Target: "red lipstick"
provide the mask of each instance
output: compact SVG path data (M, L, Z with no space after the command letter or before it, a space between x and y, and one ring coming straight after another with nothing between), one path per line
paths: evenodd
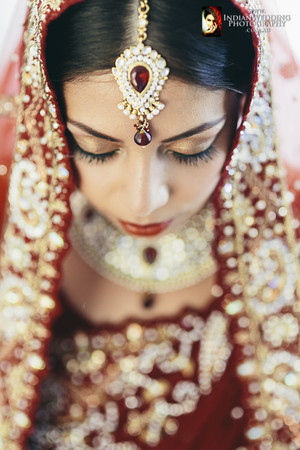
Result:
M155 235L167 228L172 221L172 218L171 220L164 222L160 223L156 223L147 225L143 225L143 226L127 222L122 221L120 220L119 222L128 233L141 236L150 236Z

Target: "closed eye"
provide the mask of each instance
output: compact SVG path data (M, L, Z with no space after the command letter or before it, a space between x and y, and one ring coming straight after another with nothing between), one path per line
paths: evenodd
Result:
M208 162L213 159L213 157L217 151L217 150L212 143L206 150L199 152L195 154L185 154L177 152L169 149L166 153L171 154L174 159L181 164L192 166L198 166L200 161ZM112 151L104 153L93 153L85 150L81 148L74 138L70 133L73 145L72 146L74 154L78 155L80 159L84 159L91 163L103 163L113 159L119 153L120 149L116 149Z
M116 156L120 149L117 149L110 152L99 154L92 153L84 150L76 143L75 150L74 148L75 153L77 153L80 159L85 159L90 163L94 162L99 163L99 162L104 163L105 161L113 159Z
M217 149L211 144L207 149L203 151L196 154L188 155L172 151L171 152L174 158L179 161L179 163L190 165L198 166L198 164L200 160L206 162L208 162L213 159L213 156L217 153Z

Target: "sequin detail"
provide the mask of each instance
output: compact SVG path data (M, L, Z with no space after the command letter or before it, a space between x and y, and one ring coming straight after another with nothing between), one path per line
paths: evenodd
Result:
M66 218L68 211L67 195L71 189L69 160L62 152L64 145L64 134L58 123L55 101L49 88L42 62L41 31L50 15L59 12L64 0L33 0L28 2L30 9L24 37L25 50L21 78L21 91L15 102L5 99L0 102L0 114L14 115L18 106L16 134L16 149L12 166L11 180L9 192L9 218L1 249L0 318L1 361L0 372L0 448L18 450L24 447L24 440L32 424L31 413L40 377L45 368L45 350L47 341L50 337L49 324L56 308L53 292L53 286L58 283L60 270L57 270L59 253L65 250L66 246L62 229L69 222Z
M59 375L52 374L44 383L42 399L38 415L37 427L32 440L38 448L52 448L69 449L75 444L81 448L114 448L142 449L144 444L151 446L158 445L163 435L173 435L180 426L180 417L195 410L200 397L210 393L214 382L220 379L226 368L232 347L227 338L228 328L228 320L220 311L213 311L206 322L195 313L189 313L183 316L180 324L172 323L161 323L154 326L142 326L137 323L131 323L121 332L111 332L103 331L90 336L83 332L77 332L72 339L64 339L53 343L52 357L58 361L55 369L62 368ZM115 436L120 426L128 438L125 442L115 442ZM174 384L167 379L173 374L180 374L181 378ZM198 353L198 360L194 360L194 352Z
M260 33L260 44L258 48L258 78L247 117L243 124L239 142L226 169L228 174L221 191L222 202L221 219L223 225L224 237L218 244L220 258L218 260L226 273L223 284L225 309L232 317L236 330L233 337L235 347L240 352L241 360L237 367L237 373L244 383L244 392L249 418L245 433L248 443L247 449L295 450L300 448L299 420L300 400L299 392L300 380L299 351L297 343L299 336L299 252L292 220L291 202L293 197L286 189L282 168L278 160L272 104L269 43L266 35ZM239 1L242 8L247 7L250 2ZM259 2L252 2L252 7L259 9Z

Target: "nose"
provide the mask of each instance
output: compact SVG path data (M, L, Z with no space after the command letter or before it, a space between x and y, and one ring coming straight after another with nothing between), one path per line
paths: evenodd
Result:
M168 203L170 195L165 164L154 154L148 153L146 149L139 149L132 153L132 157L128 159L127 173L125 175L123 187L124 201L132 216L138 218L148 217L159 208Z

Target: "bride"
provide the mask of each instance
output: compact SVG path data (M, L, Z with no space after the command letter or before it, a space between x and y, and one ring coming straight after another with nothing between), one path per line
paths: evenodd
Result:
M297 239L299 223L290 202L297 197L287 190L286 183L296 186L296 172L289 168L285 180L279 159L272 100L269 40L255 22L245 29L222 24L222 36L202 37L202 5L193 0L184 5L179 1L33 0L26 25L24 47L19 53L23 64L17 105L16 140L1 253L0 320L0 448L19 449L149 449L296 449L300 444L298 426L300 367L298 352L299 277ZM256 1L225 1L221 6L226 15L248 14L259 6Z

